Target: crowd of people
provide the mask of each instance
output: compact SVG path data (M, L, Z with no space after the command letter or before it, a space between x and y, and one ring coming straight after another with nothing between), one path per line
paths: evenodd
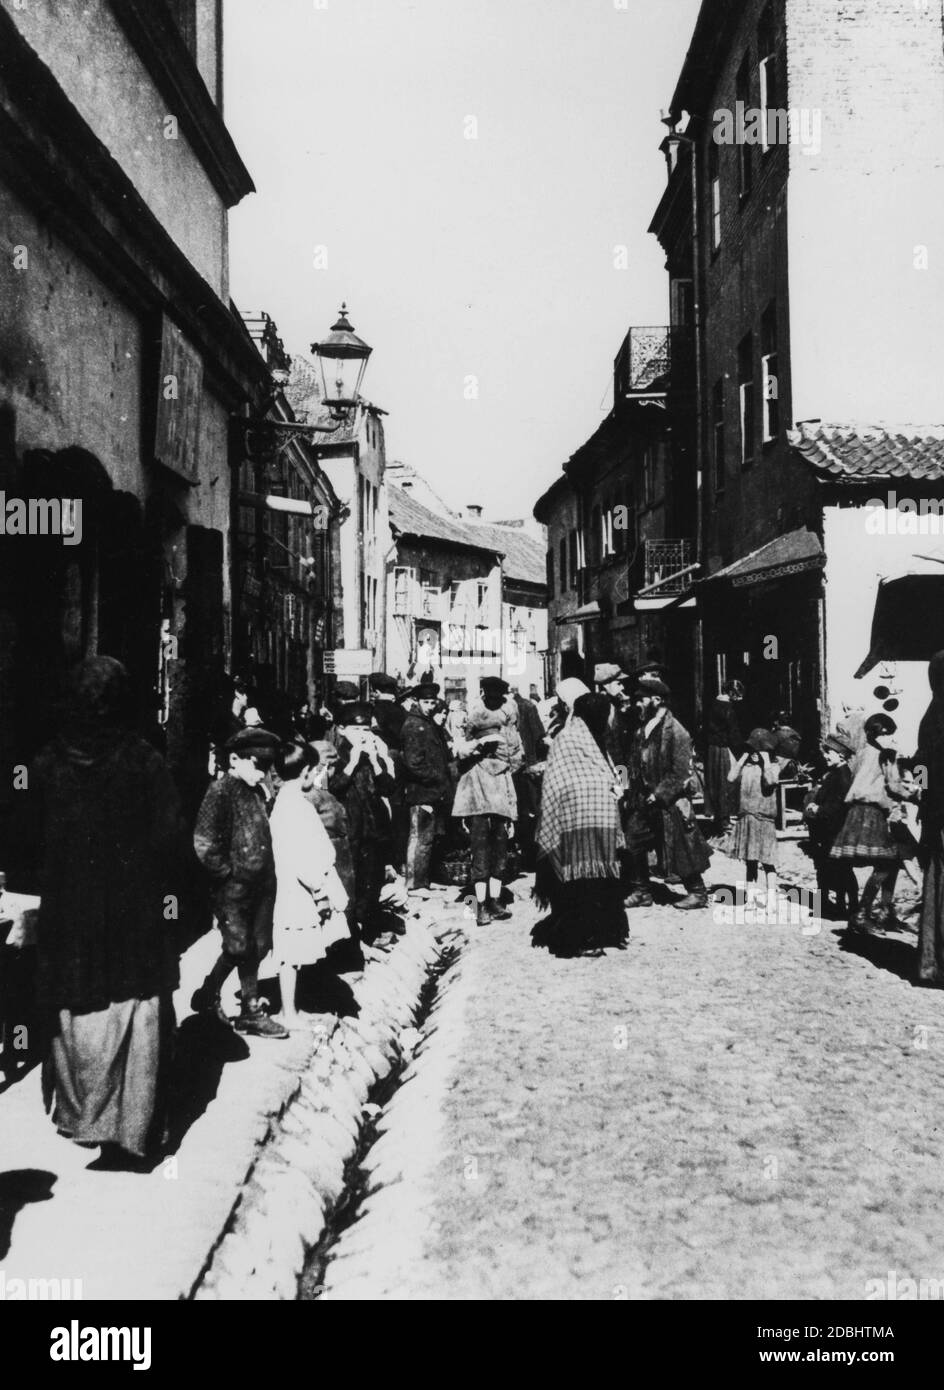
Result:
M483 677L475 699L444 702L432 681L403 690L383 671L369 677L367 699L354 683L337 682L330 707L268 710L243 679L233 680L214 722L206 790L192 827L185 823L175 785L160 755L131 729L127 672L114 658L95 655L75 669L59 735L30 768L27 815L40 852L36 943L38 1017L44 1045L44 1092L59 1132L125 1162L147 1159L164 1133L179 954L173 924L192 900L192 868L198 864L221 943L217 958L191 999L192 1010L213 1025L274 1041L308 1025L297 1000L300 971L315 965L341 974L364 967L364 947L403 928L406 913L422 911L433 881L458 887L477 929L510 921L515 900L507 885L523 870L534 870L534 897L545 915L532 932L533 943L560 956L595 955L626 945L631 911L662 901L685 913L710 907L705 877L714 846L744 863L744 893L771 906L778 894L777 788L797 772L801 738L784 711L744 734L740 717L744 687L729 681L708 713L701 759L672 705L665 667L654 661L628 674L612 663L595 667L592 688L577 678L563 679L551 699L537 702L498 677ZM896 878L903 867L923 888L917 978L926 984L944 984L944 652L930 662L931 700L912 759L896 752L890 715L850 716L822 742L821 771L803 809L824 910L863 932L894 928ZM238 978L238 1014L231 1018L223 1004L224 985ZM279 985L263 994L259 974ZM855 868L870 870L860 892Z

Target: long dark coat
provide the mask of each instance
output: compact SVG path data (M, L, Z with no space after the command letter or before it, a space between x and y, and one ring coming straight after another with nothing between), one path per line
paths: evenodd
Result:
M178 984L174 899L178 904L185 895L190 856L176 790L162 757L134 733L113 735L94 748L74 748L59 740L39 753L29 776L30 810L41 846L38 952L41 997L49 1023L62 1008L74 1013L101 1011L113 1003L165 994Z
M628 846L633 850L656 846L665 878L686 879L707 869L710 862L710 852L692 813L690 798L692 789L692 741L690 735L669 710L647 737L643 726L637 729L632 743L626 804L627 817L626 832ZM647 806L646 797L654 795L656 804Z
M434 723L415 710L408 715L402 726L402 748L401 771L404 801L408 806L417 805L439 806L450 803L452 791L447 747L440 731Z
M370 923L377 912L380 894L384 884L386 864L390 861L393 854L391 817L382 798L389 798L396 784L387 773L376 774L366 753L362 753L356 766L350 776L341 770L347 766L352 753L351 745L343 739L337 769L330 782L330 791L342 804L345 810L354 878L354 908L357 919L362 925Z

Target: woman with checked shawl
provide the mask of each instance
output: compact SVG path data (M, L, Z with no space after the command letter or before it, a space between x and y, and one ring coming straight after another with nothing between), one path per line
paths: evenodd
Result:
M545 945L557 956L600 954L605 947L623 947L629 935L622 898L619 853L625 843L619 816L620 785L617 773L605 750L605 734L611 708L608 696L587 693L576 700L571 717L552 744L543 781L541 807L536 838L538 858L534 896L541 907L550 909L550 917L539 923L532 933L533 945Z

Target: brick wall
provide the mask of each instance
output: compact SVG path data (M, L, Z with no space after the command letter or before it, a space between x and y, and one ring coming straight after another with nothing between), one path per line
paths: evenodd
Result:
M788 0L786 21L791 103L822 110L822 144L818 154L791 150L788 217L794 398L796 418L863 419L924 423L942 419L944 251L939 232L944 201L944 59L940 0ZM921 269L922 247L927 247L928 266Z

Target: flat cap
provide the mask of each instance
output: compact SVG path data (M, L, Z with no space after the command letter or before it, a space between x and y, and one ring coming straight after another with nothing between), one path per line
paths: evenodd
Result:
M511 691L508 682L499 677L493 676L487 676L480 679L479 685L481 690L489 693L498 694L507 694Z
M358 686L352 682L346 681L338 681L335 686L334 694L336 699L342 701L357 701L360 697L360 690Z
M603 663L595 665L593 678L595 684L601 685L626 679L626 675L618 665L611 663Z
M397 683L395 679L385 672L375 672L370 675L369 680L370 685L373 690L383 693L395 693L397 690Z
M440 693L440 687L437 683L431 682L422 682L411 690L412 696L417 699L437 699Z
M771 731L763 728L755 728L749 735L746 741L748 747L757 752L773 752L777 744L777 738Z
M228 741L225 746L226 750L244 757L264 753L274 756L281 746L282 740L275 734L260 726L239 729Z

